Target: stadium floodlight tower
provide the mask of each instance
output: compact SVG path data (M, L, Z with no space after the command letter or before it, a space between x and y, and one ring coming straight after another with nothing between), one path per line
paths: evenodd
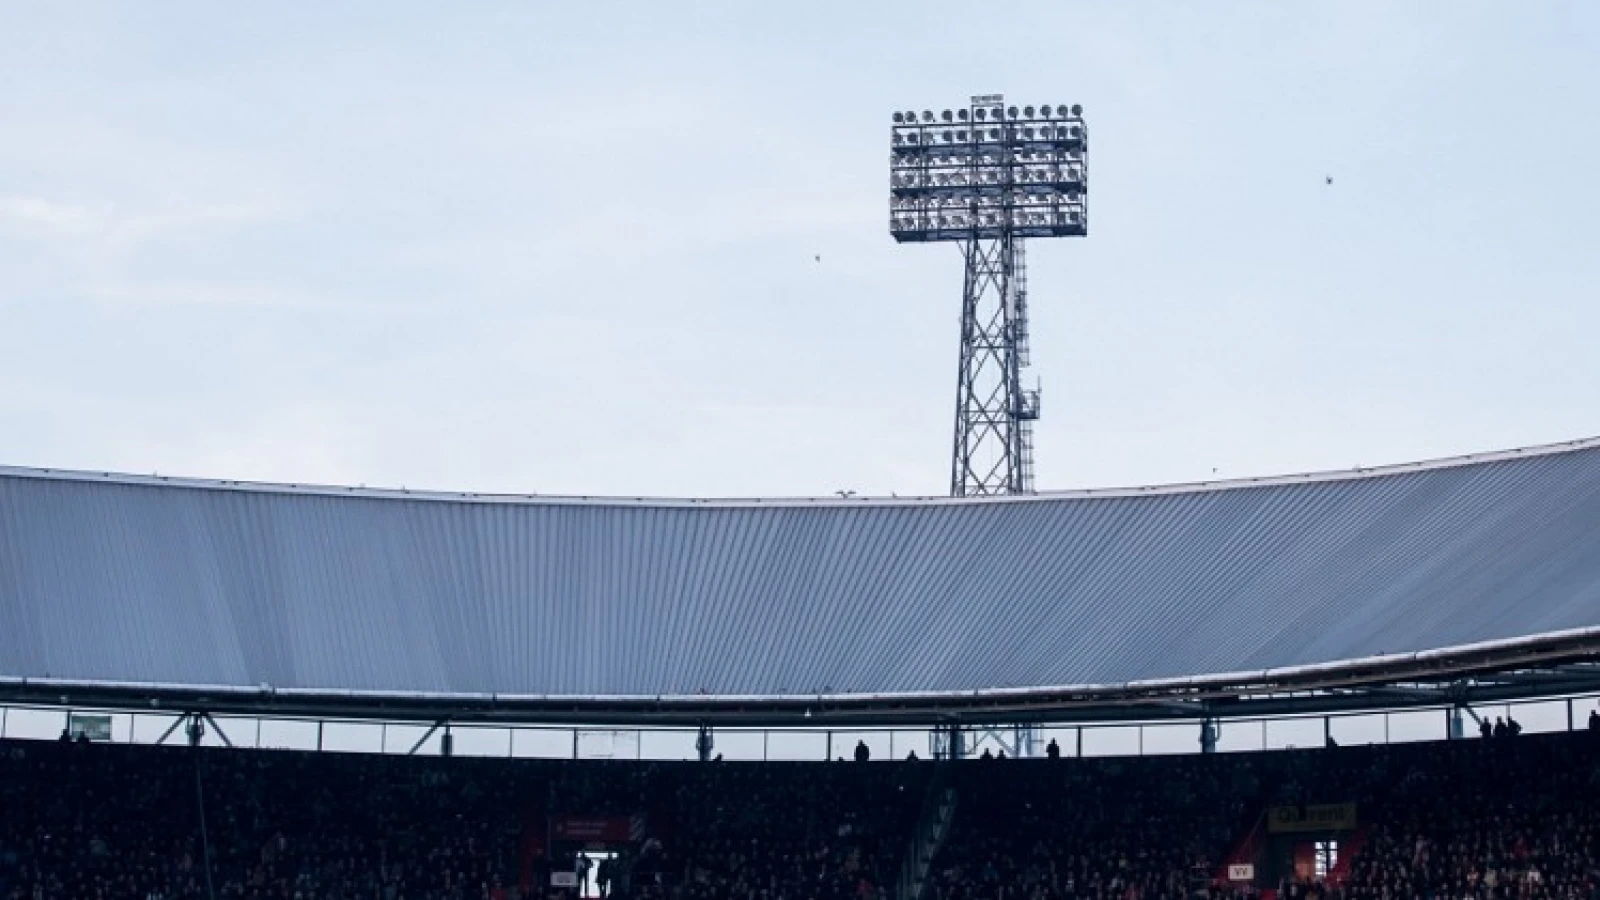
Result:
M1022 370L1029 364L1024 239L1086 235L1087 133L1080 105L1008 106L1001 95L973 96L967 109L894 113L891 140L890 232L897 242L960 242L965 260L965 271L951 494L961 496L1026 493L1033 489L1031 425L1039 416L1039 390L1022 387Z

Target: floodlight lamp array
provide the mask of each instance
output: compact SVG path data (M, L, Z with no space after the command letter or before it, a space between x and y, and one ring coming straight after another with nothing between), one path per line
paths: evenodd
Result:
M1006 231L1018 237L1080 236L1087 232L1087 129L1077 105L1006 106L998 97L976 98L970 109L894 113L891 134L891 192L890 231L897 241L931 241L997 237Z

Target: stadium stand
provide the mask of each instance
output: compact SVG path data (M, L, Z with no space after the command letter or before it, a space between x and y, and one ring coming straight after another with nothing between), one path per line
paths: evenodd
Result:
M1375 803L1371 835L1357 855L1341 893L1353 900L1385 900L1389 898L1472 898L1502 900L1591 900L1600 893L1600 772L1595 765L1600 746L1587 733L1578 738L1531 736L1410 749L1414 761Z
M933 896L939 900L991 900L1000 896L1120 898L1132 891L1149 898L1187 896L1194 867L1206 869L1235 833L1246 808L1259 800L1259 759L1245 756L1195 757L1190 758L1119 760L997 760L966 763L958 777L962 800L956 824L934 869Z
M90 744L8 741L0 748L0 898L183 898L207 896L204 861L209 847L213 891L220 897L501 898L548 882L551 871L571 868L572 857L546 828L560 814L644 816L653 823L646 840L623 857L629 872L607 879L611 895L717 900L745 897L884 897L932 767L912 764L631 764L424 758L262 751L103 746Z
M205 858L208 847L216 897L478 897L484 885L511 884L522 818L505 801L504 776L470 764L445 768L413 760L351 755L181 750L162 748L8 742L0 748L0 881L16 898L178 898L207 896ZM205 796L203 827L198 800Z
M7 741L0 748L0 897L18 900L66 898L377 898L391 900L573 896L571 888L550 888L550 872L573 867L570 852L545 829L557 811L645 816L649 821L603 880L607 896L676 900L887 900L920 804L940 771L950 772L962 806L923 897L938 900L1169 900L1259 897L1301 900L1592 900L1600 895L1600 735L1578 734L1301 751L1090 760L974 760L940 763L643 763L452 759ZM1304 810L1322 804L1352 804L1360 816L1324 834L1310 828L1276 836L1257 851L1254 885L1229 884L1221 868L1229 852L1271 810ZM1308 850L1331 837L1347 848L1337 864L1318 871Z

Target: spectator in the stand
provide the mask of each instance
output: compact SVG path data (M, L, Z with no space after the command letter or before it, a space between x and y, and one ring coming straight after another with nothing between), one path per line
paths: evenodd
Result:
M1490 739L1493 735L1493 726L1487 718L1479 718L1479 728L1480 736L1484 739Z
M907 758L906 758L908 762L915 762L919 760L919 758L915 750L913 748L908 754Z
M1493 737L1498 738L1503 738L1508 736L1509 732L1505 721L1502 717L1497 717L1493 729Z
M1060 747L1056 740L1052 737L1046 748L1046 754L1049 759L1060 759Z
M1507 713L1507 732L1509 737L1516 737L1520 735L1522 731L1522 725Z
M992 752L989 748L985 748L982 754L981 753L980 759L985 760L991 760L995 757Z
M1600 711L1591 710L1588 717L1588 730L1592 732L1600 732Z
M854 758L856 762L866 762L870 760L871 753L870 750L863 740L859 740L854 751Z

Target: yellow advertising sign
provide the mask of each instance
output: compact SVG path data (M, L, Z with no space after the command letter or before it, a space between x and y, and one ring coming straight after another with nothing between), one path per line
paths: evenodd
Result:
M1272 807L1268 813L1267 829L1269 833L1298 833L1353 830L1357 828L1357 813L1355 804L1325 804L1320 805Z

